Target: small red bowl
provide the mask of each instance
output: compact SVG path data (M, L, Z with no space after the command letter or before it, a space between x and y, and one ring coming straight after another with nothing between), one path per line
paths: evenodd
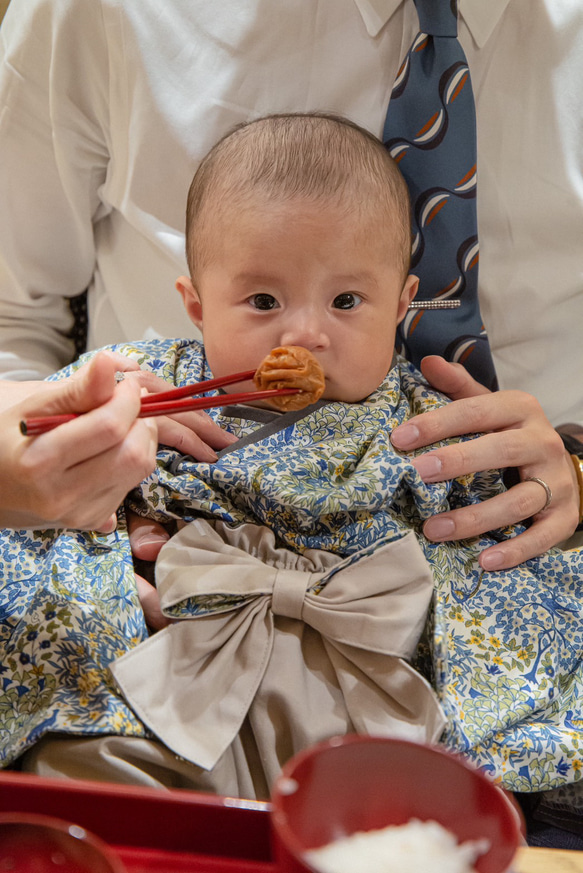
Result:
M402 740L350 735L321 742L299 754L287 763L273 789L271 819L274 854L280 873L304 873L315 870L305 859L305 852L356 832L405 824L413 818L435 821L455 835L459 842L487 839L490 847L474 864L478 873L503 873L508 870L521 842L522 819L513 801L489 779L458 757L441 748Z
M0 814L0 870L13 871L20 873L96 873L126 873L126 869L115 852L94 835L78 825L45 815L14 812Z

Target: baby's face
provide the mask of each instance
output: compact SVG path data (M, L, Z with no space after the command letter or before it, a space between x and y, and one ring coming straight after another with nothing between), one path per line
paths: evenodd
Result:
M197 291L178 283L190 315L202 330L207 357L214 377L255 368L272 348L284 345L303 346L313 353L322 366L326 377L325 398L353 402L363 399L378 387L389 369L393 355L396 326L403 317L416 289L417 279L409 276L404 286L392 250L390 230L380 229L374 215L365 220L347 216L336 206L303 200L247 207L206 228L216 241L216 251L196 278ZM244 390L240 384L230 390Z

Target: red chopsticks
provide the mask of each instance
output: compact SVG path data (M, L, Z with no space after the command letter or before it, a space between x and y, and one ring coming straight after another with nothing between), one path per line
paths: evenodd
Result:
M200 382L187 385L182 387L169 389L168 391L147 395L142 398L142 406L147 405L154 404L191 396L241 382L250 380L254 377L256 370L246 371Z
M239 373L204 381L158 393L147 395L142 398L140 411L138 417L143 418L180 413L265 399L272 397L299 393L300 389L292 388L274 389L227 394L213 397L194 397L194 395L252 379L256 371L250 370ZM51 430L60 425L78 418L78 414L61 414L27 419L20 422L21 432L27 436L36 436Z

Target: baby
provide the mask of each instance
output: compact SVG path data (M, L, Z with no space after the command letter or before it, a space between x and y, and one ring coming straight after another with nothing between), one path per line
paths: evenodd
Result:
M103 537L76 532L6 533L2 536L1 659L5 696L0 718L0 752L8 765L20 755L24 767L39 772L198 788L247 797L266 797L284 761L307 744L353 730L443 743L471 758L510 790L533 792L578 780L582 768L583 557L577 552L548 554L511 571L484 573L478 565L479 551L517 529L458 544L427 542L421 522L435 512L479 501L504 489L496 473L483 473L446 483L425 485L408 459L393 450L388 434L410 416L446 401L428 386L416 370L394 354L395 331L417 290L417 279L409 274L410 226L407 190L394 163L376 138L345 120L323 115L271 116L240 127L216 144L195 175L188 197L187 252L190 275L177 281L188 315L203 333L204 342L166 340L116 347L176 386L254 368L275 346L300 345L314 354L326 374L325 396L307 409L280 414L265 406L226 406L210 411L214 420L240 438L210 465L162 448L156 472L129 496L131 509L177 528L156 564L162 608L175 623L149 638L139 606L122 511L117 532Z

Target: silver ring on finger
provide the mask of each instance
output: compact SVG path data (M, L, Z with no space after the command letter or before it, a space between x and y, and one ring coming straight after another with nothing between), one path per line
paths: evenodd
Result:
M538 477L530 477L523 480L525 482L534 482L539 484L545 490L546 500L544 506L537 512L542 512L546 510L550 505L553 497L551 488L549 486L545 481Z
M118 383L124 380L125 376L125 373L121 371L117 371L114 375L115 382Z

